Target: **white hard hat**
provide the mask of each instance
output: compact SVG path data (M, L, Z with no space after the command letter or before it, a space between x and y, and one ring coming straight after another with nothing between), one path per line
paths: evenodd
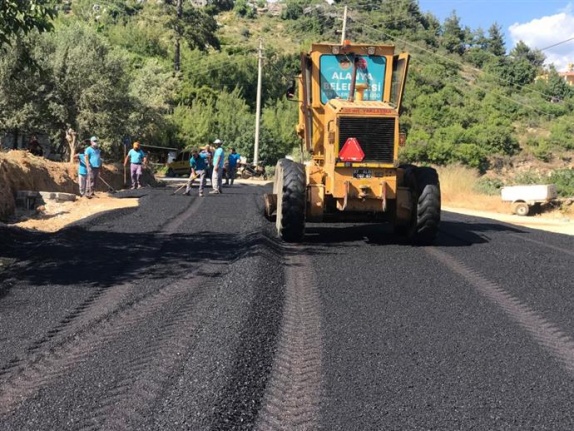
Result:
M213 143L216 144L222 144L222 141L220 139L216 139Z

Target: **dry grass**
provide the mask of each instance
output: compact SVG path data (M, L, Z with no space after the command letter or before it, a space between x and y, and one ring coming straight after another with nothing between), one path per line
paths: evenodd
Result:
M477 186L480 176L476 170L466 167L458 165L452 165L450 166L437 168L440 180L442 203L446 206L488 211L505 212L509 211L508 204L502 202L500 196L490 196L477 192Z
M506 214L511 214L510 204L501 200L500 195L486 195L478 191L478 184L480 176L476 170L466 167L458 165L453 165L449 166L436 168L440 178L442 205L448 207L475 210L495 212ZM546 207L545 216L552 217L574 216L574 205L567 207L551 209Z

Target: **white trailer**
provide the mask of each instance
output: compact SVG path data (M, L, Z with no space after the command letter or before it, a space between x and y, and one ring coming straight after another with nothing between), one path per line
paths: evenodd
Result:
M501 188L501 195L502 201L511 203L512 212L523 217L529 214L531 207L549 203L557 198L556 186L553 183L548 185L527 185L507 186Z

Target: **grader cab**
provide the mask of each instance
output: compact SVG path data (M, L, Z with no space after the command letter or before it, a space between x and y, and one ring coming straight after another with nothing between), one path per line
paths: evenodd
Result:
M301 163L285 158L277 163L272 194L265 194L265 214L268 219L275 220L279 236L289 243L303 240L306 222L340 221L384 221L393 223L395 232L407 236L413 243L430 244L436 237L440 220L441 205L439 178L434 168L399 165L398 157L399 147L405 143L405 135L400 131L399 115L410 55L403 53L396 55L393 45L352 44L346 41L342 44L313 44L309 53L301 54L301 73L298 79L298 91L294 94L299 104L299 122L296 130L302 141L302 149L310 155L310 161Z

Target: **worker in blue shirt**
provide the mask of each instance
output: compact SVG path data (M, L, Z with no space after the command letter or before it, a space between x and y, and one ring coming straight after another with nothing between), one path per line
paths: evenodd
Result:
M142 165L147 164L147 157L144 151L140 147L140 143L136 141L133 145L133 147L128 153L124 161L124 166L127 166L128 160L130 161L131 187L131 189L139 188L143 187L141 180L142 172Z
M231 148L231 151L228 157L228 164L226 180L226 185L233 185L235 177L236 177L238 164L241 158L240 154L236 152L235 148Z
M79 164L78 165L78 173L79 193L82 198L86 193L86 188L88 175L88 171L85 162L85 157L84 153L77 153L74 157L78 160Z
M200 154L197 149L192 150L192 155L189 162L191 170L190 176L184 194L189 196L191 193L191 188L193 183L195 179L199 178L199 196L202 197L204 196L204 190L206 182L206 178L207 166L209 157L209 153L206 151L202 151Z
M85 196L89 198L93 197L97 185L97 181L99 177L99 173L101 166L101 159L99 146L98 139L95 135L90 138L90 146L86 148L84 155L86 167L88 172L88 176L87 187Z

